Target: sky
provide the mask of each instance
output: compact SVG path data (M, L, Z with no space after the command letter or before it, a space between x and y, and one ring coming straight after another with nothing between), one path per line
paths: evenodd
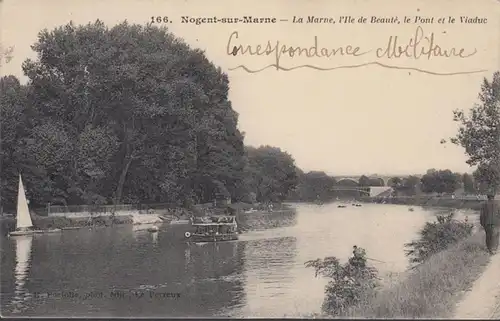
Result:
M245 145L270 145L279 147L293 156L298 166L305 170L321 170L333 175L354 175L363 174L398 175L424 173L428 168L445 169L462 172L471 172L462 147L439 143L456 134L457 127L452 114L453 109L469 109L476 103L483 77L491 78L494 71L500 70L500 2L496 0L427 0L423 1L371 0L310 0L296 1L274 0L234 1L212 0L119 0L71 0L3 0L0 4L0 42L4 48L13 46L13 59L1 66L1 75L13 74L26 82L20 65L26 58L37 58L30 46L36 42L38 32L45 28L51 29L69 22L84 24L100 19L111 27L125 20L143 25L150 22L152 16L168 16L170 22L166 24L173 34L184 39L191 46L205 50L207 57L227 73L230 80L230 98L233 107L239 114L239 129L245 133ZM270 68L254 74L234 67L241 65L253 70L276 63L275 54L256 56L227 54L227 47L246 45L265 47L267 43L307 48L314 44L316 36L318 48L360 47L359 52L369 52L361 56L307 57L282 55L278 65L287 68L306 65L328 68L377 62L398 68L389 68L374 64L353 68L342 68L326 71L310 68L301 68L287 71ZM402 57L398 58L378 57L376 48L387 48L388 38L397 36L401 46L413 38L419 27L424 37L434 34L434 44L444 48L464 48L465 53L476 52L468 58L452 57ZM277 17L277 24L183 24L180 17L249 17ZM369 21L372 16L387 18L398 16L401 24L338 23L339 16L366 17ZM293 18L312 16L337 19L335 24L292 23ZM460 24L460 16L487 18L486 24ZM456 23L438 23L440 17L447 21L453 16ZM416 16L422 17L421 23L412 23ZM229 39L236 30L238 38ZM433 24L424 22L433 16ZM405 16L411 20L404 24Z

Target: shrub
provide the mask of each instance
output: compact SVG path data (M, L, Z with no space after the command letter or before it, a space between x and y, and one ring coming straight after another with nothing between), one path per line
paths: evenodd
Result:
M378 291L376 295L360 305L351 309L342 317L351 318L376 318L380 319L395 318L428 318L448 318L453 316L458 302L462 299L462 294L471 287L484 270L490 259L488 252L484 250L484 233L475 233L469 237L450 246L445 250L432 256L423 263L411 270L400 274L398 281Z
M405 253L410 259L410 263L422 263L434 254L439 252L447 248L451 245L471 235L473 230L473 225L469 223L456 220L454 218L455 213L452 212L448 215L442 216L438 216L436 222L427 222L420 232L419 240L414 241L405 244L406 249Z
M367 259L365 249L359 248L354 251L355 255L348 260L345 264L341 264L339 260L335 257L327 257L323 259L312 260L305 263L306 267L313 267L316 271L315 276L321 275L330 279L325 289L325 299L322 308L323 312L332 315L340 315L349 308L360 303L367 297L372 294L378 285L377 270L371 267L366 264Z

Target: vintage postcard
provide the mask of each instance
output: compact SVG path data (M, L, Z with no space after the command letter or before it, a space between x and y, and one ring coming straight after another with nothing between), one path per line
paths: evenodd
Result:
M0 139L1 313L2 317L175 318L500 318L500 0L333 0L224 0L4 0L0 2Z

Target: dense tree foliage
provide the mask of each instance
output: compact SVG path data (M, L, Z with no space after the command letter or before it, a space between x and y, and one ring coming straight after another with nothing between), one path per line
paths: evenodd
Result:
M467 173L464 173L462 176L462 182L464 190L465 193L470 194L476 193L475 183L474 180L473 176Z
M246 152L248 162L245 168L246 185L249 190L256 191L256 200L260 202L280 202L287 198L290 192L297 186L298 180L298 173L292 156L278 148L269 146L263 146L256 148L248 146Z
M358 185L361 187L366 187L370 186L370 178L365 175L363 175L359 178Z
M420 178L411 174L410 176L404 178L394 177L389 179L388 186L391 186L398 195L403 195L408 196L417 195L420 190Z
M455 213L450 213L452 214L438 216L436 222L427 222L423 228L420 231L418 239L405 244L405 253L409 258L411 263L421 263L428 259L431 256L445 249L451 245L471 235L474 225L470 223L461 221L454 219Z
M125 22L110 29L98 21L84 26L66 25L50 31L45 30L39 33L38 42L31 47L38 55L38 59L25 61L23 69L30 82L25 86L20 85L18 80L11 76L2 78L0 96L1 110L2 150L1 193L5 206L12 206L15 199L17 172L22 171L32 201L39 206L48 202L67 204L97 203L178 202L204 202L221 193L237 199L241 197L245 163L243 136L237 128L238 116L228 99L229 83L227 75L210 63L202 51L193 49L164 29L151 26L130 25Z
M395 189L401 185L402 183L402 179L399 177L392 177L388 180L387 185Z
M421 183L422 191L426 193L430 193L434 192L439 193L452 193L456 191L461 185L462 175L454 173L450 170L446 169L447 170L429 170L421 179Z
M467 116L463 110L455 110L453 119L461 124L457 136L451 141L464 147L465 151L469 157L467 163L471 165L478 165L478 169L475 174L475 177L482 189L494 190L499 191L500 183L500 72L495 72L491 81L485 78L481 87L481 91L479 95L479 103L474 106Z
M335 178L328 175L324 172L320 171L310 171L312 172L305 173L299 172L298 178L300 179L297 187L290 195L290 199L304 201L308 202L319 201L325 202L333 200L338 195L334 189L336 182Z
M0 78L0 143L0 165L1 169L0 190L1 205L7 202L13 202L17 196L17 163L20 158L19 151L15 144L28 135L26 125L30 120L29 111L27 107L27 87L21 85L18 79L13 76Z

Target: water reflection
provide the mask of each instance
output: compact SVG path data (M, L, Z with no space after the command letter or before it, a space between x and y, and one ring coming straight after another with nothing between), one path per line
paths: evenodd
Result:
M29 293L25 287L26 281L29 275L32 247L33 235L27 235L25 236L17 236L12 238L16 248L15 280L15 285L14 296L11 303L13 308L12 313L20 313L25 309L24 302L30 298Z

